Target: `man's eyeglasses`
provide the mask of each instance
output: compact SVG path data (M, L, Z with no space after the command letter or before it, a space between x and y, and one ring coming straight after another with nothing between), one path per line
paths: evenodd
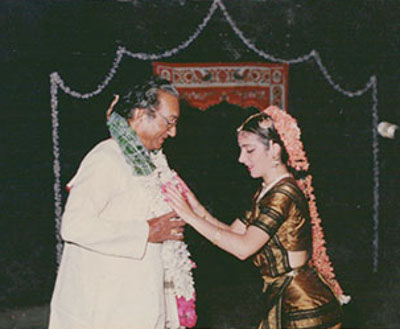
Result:
M176 117L172 118L174 119L169 119L158 111L155 112L155 113L160 115L160 116L166 123L168 128L172 128L172 127L177 125L178 121L178 118Z

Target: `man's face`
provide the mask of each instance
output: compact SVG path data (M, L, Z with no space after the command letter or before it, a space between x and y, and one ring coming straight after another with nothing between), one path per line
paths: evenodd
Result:
M145 113L138 119L140 120L131 122L131 126L135 131L145 147L149 150L155 150L161 148L165 140L169 137L175 137L176 133L176 121L178 120L180 113L178 98L166 92L159 90L159 104L155 113L155 117L150 117Z

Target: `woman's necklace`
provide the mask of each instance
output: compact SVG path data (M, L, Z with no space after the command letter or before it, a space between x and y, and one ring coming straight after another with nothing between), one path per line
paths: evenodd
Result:
M262 184L263 187L257 199L257 203L275 184L284 178L293 176L289 173L287 173L280 176L267 185L266 185L264 181Z

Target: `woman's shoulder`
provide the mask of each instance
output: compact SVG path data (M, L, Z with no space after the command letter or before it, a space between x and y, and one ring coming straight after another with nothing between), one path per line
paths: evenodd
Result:
M276 193L282 191L284 191L288 193L297 194L302 194L302 192L297 183L296 179L292 177L286 177L278 182L271 190L271 192L275 192Z
M296 180L292 177L288 177L281 180L265 195L263 199L266 201L278 198L282 201L287 200L295 201L293 200L300 200L304 199L304 195L302 191L297 184Z
M293 206L299 209L307 209L307 202L305 197L302 191L298 186L296 180L290 177L281 180L265 195L260 199L258 205L261 212L264 209L273 209L281 213L286 215Z

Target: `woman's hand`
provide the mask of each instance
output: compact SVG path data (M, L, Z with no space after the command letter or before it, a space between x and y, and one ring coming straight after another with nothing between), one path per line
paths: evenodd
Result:
M183 195L177 188L178 187L171 185L173 184L168 183L161 189L166 198L166 200L172 208L178 215L182 219L190 225L198 216L187 199ZM187 198L187 193L186 196Z
M197 214L202 217L205 213L206 211L204 207L198 200L194 194L183 180L178 176L177 175L176 179L178 182L178 188L182 189L181 193L186 199L193 211Z

